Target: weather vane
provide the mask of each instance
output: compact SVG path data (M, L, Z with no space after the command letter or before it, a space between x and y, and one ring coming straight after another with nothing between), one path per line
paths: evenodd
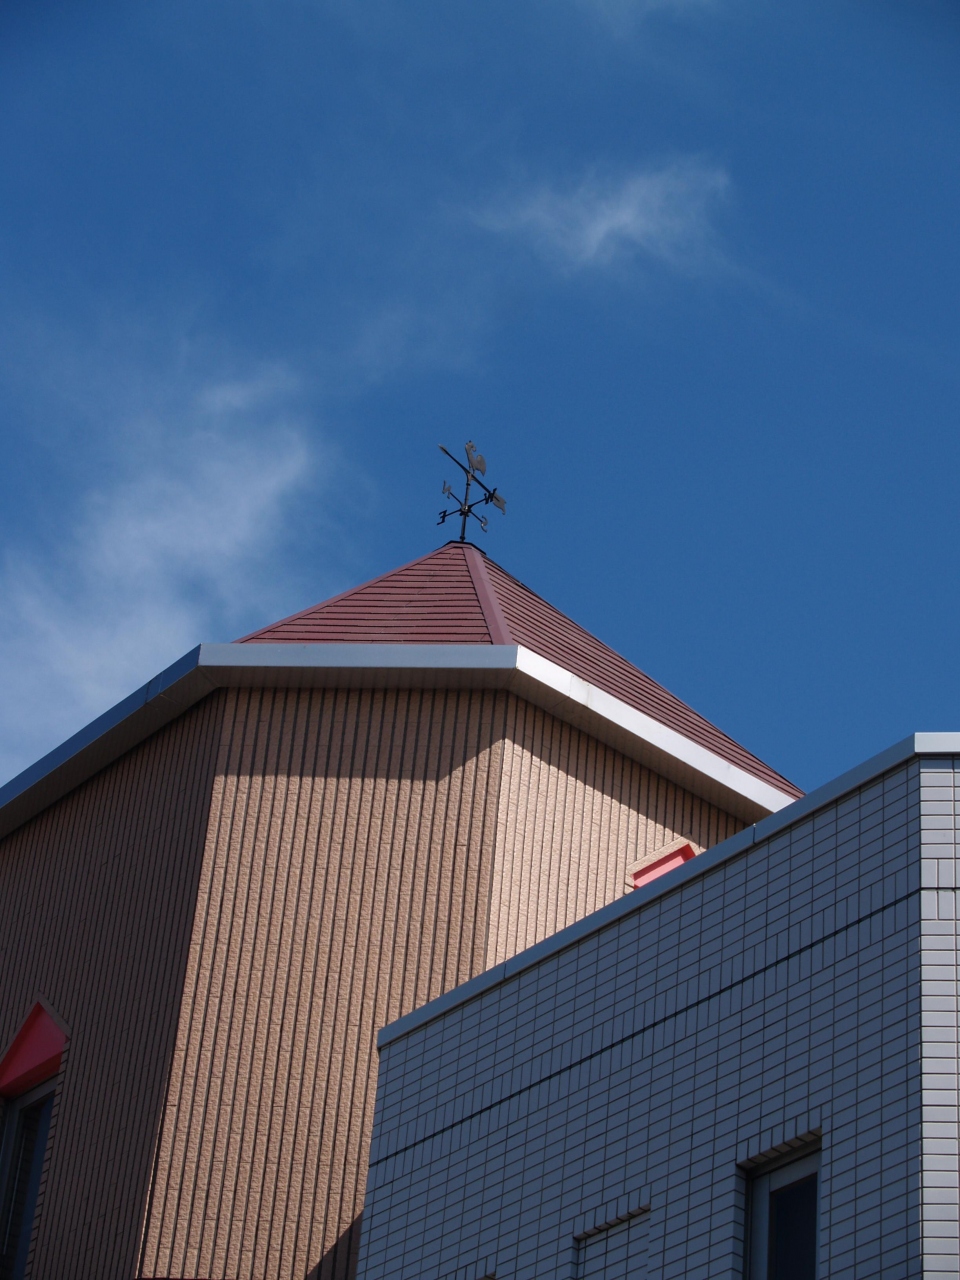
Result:
M454 499L458 504L455 508L441 512L438 524L443 524L448 517L461 516L461 529L459 541L466 541L467 522L470 516L477 519L483 531L487 530L488 522L487 517L476 513L474 508L491 503L505 515L506 501L495 488L491 489L479 477L486 474L486 462L483 456L477 453L473 441L468 441L465 446L467 466L461 462L442 445L439 446L442 452L462 470L465 476L464 498L457 497L448 482L443 485L443 496ZM484 494L470 503L471 484L477 484Z

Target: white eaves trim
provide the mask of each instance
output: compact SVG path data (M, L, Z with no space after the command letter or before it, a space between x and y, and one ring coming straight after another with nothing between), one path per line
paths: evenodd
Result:
M665 725L536 653L520 646L517 652L517 669L560 695L577 703L726 788L747 798L772 814L793 803L796 797L785 794Z
M199 665L217 685L245 682L398 685L412 682L469 684L511 688L563 719L578 721L580 709L590 714L591 723L585 727L684 786L751 821L782 809L796 799L559 665L523 646L378 644L266 644L201 645Z
M524 647L511 645L317 644L204 644L197 647L0 788L0 839L218 688L243 686L359 688L410 687L507 689L600 738L690 790L750 822L783 809L793 798L592 684Z

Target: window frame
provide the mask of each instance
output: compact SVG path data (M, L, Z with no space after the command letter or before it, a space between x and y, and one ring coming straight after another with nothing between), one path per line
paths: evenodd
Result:
M52 1107L55 1100L57 1077L52 1077L19 1095L4 1100L2 1119L0 1123L0 1251L4 1243L2 1236L6 1228L2 1220L8 1194L12 1159L22 1113L37 1104L49 1100ZM46 1160L52 1134L52 1115L47 1123L47 1129L41 1160ZM31 1236L36 1225L39 1191L34 1203L33 1212L28 1229ZM42 1162L40 1179L42 1184Z
M817 1250L819 1254L822 1152L817 1148L790 1157L771 1166L761 1167L748 1181L749 1198L746 1280L768 1280L770 1194L801 1181L815 1174L817 1178L817 1211L816 1226ZM820 1276L819 1257L817 1257L815 1276Z

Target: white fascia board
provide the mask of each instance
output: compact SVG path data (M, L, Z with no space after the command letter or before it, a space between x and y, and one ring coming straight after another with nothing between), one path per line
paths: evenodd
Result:
M914 753L923 756L949 756L960 755L960 733L952 732L933 733L929 732L919 732L913 735Z
M341 644L247 643L202 644L199 650L198 667L212 675L222 675L226 682L236 683L233 673L253 671L258 679L264 671L319 672L325 673L354 672L453 672L514 671L517 663L517 647L485 644L345 643Z
M508 677L515 672L538 686L537 702L562 718L575 707L585 709L654 750L680 763L688 770L747 800L755 809L744 810L751 819L778 811L795 799L587 681L523 646L404 644L206 644L201 647L198 666L217 684L256 683L268 676L271 683L318 683L395 685L410 683L417 675L431 682L453 677L459 684L498 685L497 672ZM519 695L530 691L524 683L516 688Z
M545 658L521 646L518 650L517 669L560 695L577 703L727 789L746 798L769 813L774 813L793 803L796 797L784 793L665 725Z
M461 687L510 689L573 723L583 722L585 711L593 731L603 734L603 724L613 727L609 737L629 752L631 742L641 748L633 753L659 771L675 774L670 762L679 765L678 781L698 791L698 778L745 802L743 816L749 821L780 810L792 799L680 734L529 649L519 646L427 644L225 644L200 645L0 789L0 838L184 712L216 688L264 685L275 687Z
M216 643L199 645L0 788L0 839L21 825L183 713L217 688L265 685L271 687L454 687L505 688L516 675L516 646L380 644L254 644Z

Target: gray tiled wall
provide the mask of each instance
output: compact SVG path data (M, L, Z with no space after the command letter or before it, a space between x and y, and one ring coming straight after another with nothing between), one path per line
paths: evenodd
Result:
M622 1222L639 1222L649 1277L717 1280L742 1276L747 1178L760 1159L802 1141L822 1140L821 1275L836 1280L957 1274L957 962L953 880L955 831L954 762L915 759L745 852L714 867L386 1046L381 1056L377 1117L361 1252L360 1280L437 1280L441 1277L573 1280L587 1266L585 1240Z
M958 1067L957 1037L958 977L956 889L956 817L958 803L956 761L925 758L921 760L920 795L922 862L922 1035L923 1041L922 1214L925 1275L960 1277L960 1249L958 1245Z

